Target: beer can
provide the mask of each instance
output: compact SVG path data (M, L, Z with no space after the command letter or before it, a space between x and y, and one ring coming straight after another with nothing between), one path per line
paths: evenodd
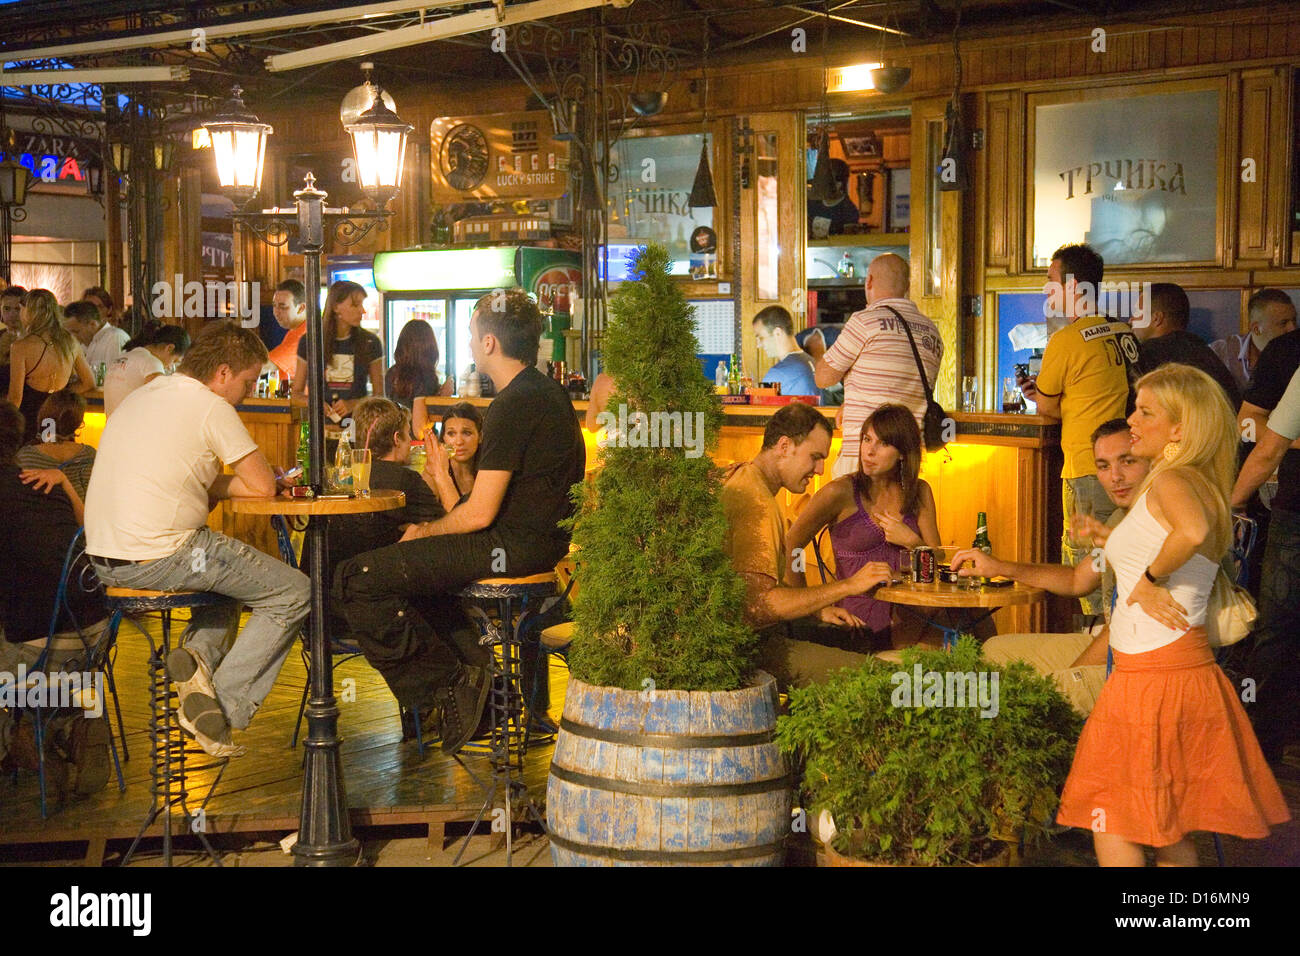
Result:
M914 582L925 584L935 583L936 563L934 549L927 546L920 546L912 550L912 575Z

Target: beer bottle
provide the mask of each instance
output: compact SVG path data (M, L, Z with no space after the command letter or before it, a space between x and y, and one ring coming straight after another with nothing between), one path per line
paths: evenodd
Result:
M978 512L976 534L973 542L972 547L985 553L991 555L992 551L987 529L987 518L985 512ZM980 577L977 582L982 584L989 583L987 579Z
M300 422L299 438L296 455L297 464L301 469L300 483L304 485L310 485L310 474L309 470L310 458L309 435L309 422L304 420Z

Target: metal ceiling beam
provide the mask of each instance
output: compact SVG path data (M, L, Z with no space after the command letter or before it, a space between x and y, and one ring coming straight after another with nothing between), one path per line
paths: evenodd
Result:
M787 31L801 23L824 16L823 10L808 14L766 31L748 36L716 48L713 52L718 53L737 48L775 34ZM854 5L856 0L845 0L830 7L831 12Z
M851 18L833 13L828 14L796 4L782 4L783 8L805 13L819 18L825 16L831 20L846 23L860 27L898 36L912 36L907 32L902 30Z
M631 0L536 0L507 7L502 11L490 8L451 16L413 26L400 28L369 36L331 43L291 53L274 55L265 59L265 66L269 72L278 72L380 53L389 50L418 45L453 37L608 5L625 6Z
M279 16L204 25L90 41L74 42L41 47L6 50L5 57L11 60L24 60L115 52L172 44L189 44L193 38L193 29L202 28L208 40L252 35L279 30L328 24L341 25L347 20L418 13L425 10L468 6L476 0L425 0L421 3L410 0L389 0L384 2Z

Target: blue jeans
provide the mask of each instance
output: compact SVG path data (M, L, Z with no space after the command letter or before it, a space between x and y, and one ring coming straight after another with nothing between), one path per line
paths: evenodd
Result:
M97 575L105 585L166 591L202 591L229 596L232 601L194 608L183 643L210 668L220 705L232 728L245 729L271 688L310 608L310 580L306 575L244 543L203 527L195 531L173 555L147 562L110 567L92 557ZM241 606L249 607L249 621L233 643Z
M1256 701L1250 710L1257 736L1266 756L1271 760L1280 759L1286 741L1296 733L1300 717L1300 512L1275 509L1271 516L1263 555L1258 617L1253 632L1246 673L1256 680Z

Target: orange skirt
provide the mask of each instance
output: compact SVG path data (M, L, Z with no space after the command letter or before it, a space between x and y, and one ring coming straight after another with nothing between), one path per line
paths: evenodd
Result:
M1270 827L1291 819L1287 805L1262 753L1234 688L1215 662L1203 629L1193 628L1169 645L1141 654L1114 653L1114 667L1082 732L1057 816L1059 824L1115 834L1134 843L1156 847L1174 844L1193 831L1207 831L1247 838L1267 837Z

